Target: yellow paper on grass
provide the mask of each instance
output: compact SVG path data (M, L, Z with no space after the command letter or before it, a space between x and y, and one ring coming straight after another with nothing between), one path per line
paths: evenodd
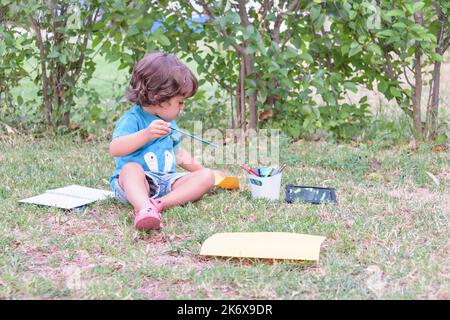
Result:
M249 258L285 259L292 260L310 260L317 261L319 257L321 243L326 239L322 236L319 236L293 233L275 232L265 232L239 233L221 233L215 234L207 239L203 244L199 255L228 257Z

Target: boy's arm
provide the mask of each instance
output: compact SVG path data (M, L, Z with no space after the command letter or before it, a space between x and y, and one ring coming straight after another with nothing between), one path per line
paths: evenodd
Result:
M176 163L182 168L186 170L191 172L200 170L204 168L201 164L197 163L193 157L185 150L183 148L179 148L179 150L176 154Z
M155 120L146 128L131 134L118 137L114 138L111 142L109 146L109 150L112 155L116 157L119 157L127 155L135 151L150 141L164 136L170 133L170 123L160 120Z

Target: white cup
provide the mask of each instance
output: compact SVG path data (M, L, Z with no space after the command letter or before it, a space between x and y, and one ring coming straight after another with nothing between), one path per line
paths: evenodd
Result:
M281 187L282 173L277 173L269 177L260 177L249 173L249 187L253 198L262 198L270 200L279 200L280 191ZM257 167L254 171L258 169Z

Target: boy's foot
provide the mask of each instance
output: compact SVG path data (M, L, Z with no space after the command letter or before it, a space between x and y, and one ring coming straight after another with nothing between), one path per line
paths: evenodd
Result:
M138 212L134 210L134 223L135 227L139 230L143 230L160 229L161 227L161 214L162 208L161 203L154 199L150 198L150 205L142 209Z

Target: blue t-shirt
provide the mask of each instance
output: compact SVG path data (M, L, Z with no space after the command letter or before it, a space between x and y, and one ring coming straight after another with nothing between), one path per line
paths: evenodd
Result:
M145 171L172 173L175 172L176 163L175 162L175 157L181 138L181 133L172 130L169 134L163 137L150 141L146 144L130 154L120 157L115 157L116 168L113 174L110 178L110 184L117 175L118 175L125 164L131 162L139 163ZM146 112L139 105L135 105L126 112L118 121L113 132L112 139L122 136L132 134L146 128L155 120L162 120L156 116ZM172 127L178 128L175 120L169 121Z

